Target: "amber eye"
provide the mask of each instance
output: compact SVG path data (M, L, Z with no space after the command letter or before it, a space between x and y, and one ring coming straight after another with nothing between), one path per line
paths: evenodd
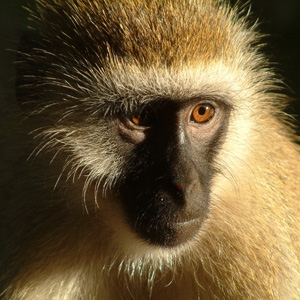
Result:
M156 117L153 111L149 110L143 110L142 112L138 114L134 114L129 117L129 119L134 125L143 127L147 127L153 125L156 119Z
M191 116L191 121L195 122L196 123L204 123L209 121L214 115L215 111L214 107L208 104L198 104L193 110Z
M131 122L136 125L139 126L141 126L142 122L138 116L134 115L131 117Z

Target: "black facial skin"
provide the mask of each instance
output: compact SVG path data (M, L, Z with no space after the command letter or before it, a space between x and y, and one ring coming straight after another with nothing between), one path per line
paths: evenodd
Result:
M119 128L120 137L122 141L120 146L128 153L128 161L123 179L120 184L120 197L129 223L133 230L143 239L152 244L171 247L183 243L193 237L198 231L207 214L209 207L211 181L214 173L213 158L227 126L229 112L227 108L214 104L215 111L212 119L199 125L190 118L191 110L200 103L193 101L188 105L179 105L167 100L166 104L155 109L155 113L141 112L141 124L137 125L131 123L130 118L122 122Z

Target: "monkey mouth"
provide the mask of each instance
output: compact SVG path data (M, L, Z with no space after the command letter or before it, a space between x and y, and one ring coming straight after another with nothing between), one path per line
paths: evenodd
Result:
M194 215L189 218L185 217L184 219L180 218L154 218L148 222L136 223L133 229L141 238L145 240L149 243L159 246L168 247L175 247L185 243L193 239L201 229L204 219L204 215Z
M174 241L169 245L172 246L183 244L194 238L200 230L202 226L203 221L203 217L198 217L196 218L188 219L181 221L175 221L172 225L175 231L176 232Z
M196 218L188 219L180 221L176 221L173 223L175 227L182 228L188 227L191 226L196 223L202 222L201 218L199 217L200 218Z

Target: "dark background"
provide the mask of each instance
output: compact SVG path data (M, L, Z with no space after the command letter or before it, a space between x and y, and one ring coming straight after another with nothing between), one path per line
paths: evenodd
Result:
M256 20L258 17L260 21L260 28L262 32L269 34L265 39L268 44L264 49L271 61L278 62L276 68L279 73L284 76L286 82L290 88L288 94L298 100L293 102L291 112L300 114L300 39L300 0L251 0L251 19ZM26 21L24 12L22 12L21 5L26 2L22 0L0 0L0 110L7 105L14 93L12 89L14 82L14 69L12 63L14 59L14 54L5 50L7 48L11 49L16 48L20 33L25 26ZM237 0L231 0L233 4ZM243 4L247 1L239 1Z
M285 81L290 88L289 95L295 98L290 111L300 115L300 33L300 0L252 0L252 7L253 15L259 18L261 31L269 35L265 38L269 45L264 49L272 61L279 62L276 66L277 71L285 78Z

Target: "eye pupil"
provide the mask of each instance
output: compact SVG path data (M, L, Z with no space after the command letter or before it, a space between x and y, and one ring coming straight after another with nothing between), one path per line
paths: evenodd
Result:
M199 123L203 123L208 122L214 115L214 111L215 113L214 107L209 104L198 104L193 110L190 118L192 122Z
M198 110L199 115L205 115L206 111L207 111L207 107L201 106Z

